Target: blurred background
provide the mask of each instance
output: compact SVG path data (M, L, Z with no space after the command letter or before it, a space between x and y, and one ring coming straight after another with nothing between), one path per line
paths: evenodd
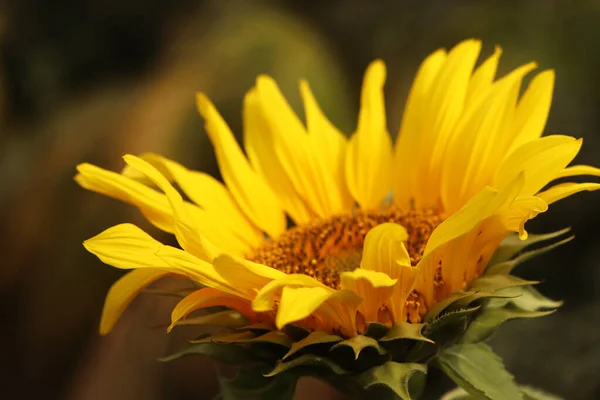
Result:
M109 337L99 337L97 329L104 296L121 272L102 264L80 246L82 241L119 222L135 222L163 241L171 240L146 223L136 209L79 188L73 180L76 164L86 161L114 170L122 169L122 154L154 151L218 176L214 154L194 105L194 92L202 90L212 98L236 134L241 132L241 103L258 73L272 74L299 113L298 78L308 78L318 100L332 121L349 135L355 127L362 73L371 59L382 58L388 65L386 92L390 131L395 135L411 81L422 58L439 47L450 47L469 36L484 39L483 56L490 55L496 43L504 48L499 75L529 60L538 60L541 69L555 68L558 77L547 131L585 138L577 163L600 165L600 2L595 0L473 1L263 1L53 0L23 0L0 3L0 217L1 231L0 301L1 397L57 399L209 399L217 392L215 366L197 357L164 364L155 360L183 344L177 332L167 337L160 326L168 321L172 300L142 295L136 300ZM543 280L542 291L551 298L565 300L565 305L552 317L507 323L491 342L520 383L534 385L571 399L600 399L600 232L599 194L584 193L557 204L528 226L531 232L546 232L572 225L577 240L520 268L521 276ZM314 381L301 384L296 398L343 398L332 389ZM434 372L432 399L452 385Z

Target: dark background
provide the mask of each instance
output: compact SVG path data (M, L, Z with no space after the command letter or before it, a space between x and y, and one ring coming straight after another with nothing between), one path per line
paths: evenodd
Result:
M0 398L85 399L210 399L217 390L215 369L208 361L195 358L162 365L155 360L182 343L177 332L168 337L158 326L168 321L171 300L140 296L109 337L99 337L97 327L106 290L121 274L85 252L80 242L117 223L135 222L163 241L171 240L150 227L135 209L79 188L72 180L75 165L86 160L114 170L122 168L121 154L156 151L192 167L218 174L213 153L194 107L194 93L201 89L212 98L236 133L240 133L242 96L259 72L273 74L294 106L299 104L297 79L307 77L326 113L348 135L355 126L360 84L365 66L378 56L388 63L387 102L390 132L396 133L406 96L419 62L437 47L449 47L470 36L483 39L485 56L498 44L504 47L500 75L529 60L538 60L541 69L556 68L557 77L553 106L546 131L585 138L577 163L600 165L600 116L600 1L588 0L487 1L265 1L53 0L22 0L0 4L0 221L2 234L0 276ZM559 203L528 226L531 232L545 232L572 225L577 240L524 266L517 272L526 277L543 280L542 291L552 298L566 300L559 312L546 318L508 323L491 342L521 383L538 386L571 399L600 399L600 247L598 194L585 193ZM335 391L311 381L300 386L297 398L337 398ZM449 383L432 373L432 384L443 391Z

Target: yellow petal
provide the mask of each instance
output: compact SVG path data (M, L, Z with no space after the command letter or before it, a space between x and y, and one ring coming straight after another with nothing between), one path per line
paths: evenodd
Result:
M264 286L258 293L253 301L252 306L253 310L260 312L271 311L275 305L275 301L279 298L283 287L319 287L325 289L331 289L315 279L307 275L299 274L293 274L285 275L277 279L273 280Z
M308 206L288 176L281 163L276 151L275 134L267 122L267 116L268 110L263 110L256 89L252 89L245 95L243 112L244 132L244 145L250 161L255 170L268 184L277 195L283 208L297 225L307 223L316 216L315 212Z
M154 190L138 182L120 175L114 172L108 171L90 164L85 163L77 166L78 173L75 179L82 187L133 205L139 208L144 215L152 224L165 231L170 233L174 233L173 218L172 210L166 197Z
M527 233L524 226L527 221L535 217L540 213L547 211L548 207L547 203L539 197L533 196L526 196L515 199L510 206L507 212L502 215L504 227L507 229L518 233L521 240L527 239Z
M443 222L435 229L429 239L424 252L424 258L428 254L445 243L450 241L471 231L482 221L495 214L507 209L523 188L524 182L524 174L520 174L499 191L488 186L475 196L464 206L458 211Z
M417 179L417 167L421 167L424 163L420 157L420 153L426 144L431 142L425 139L426 135L433 134L423 129L424 112L427 108L432 84L446 60L446 52L442 50L437 50L423 61L417 73L406 104L395 148L394 167L395 175L393 181L393 194L394 202L403 209L409 209L412 201L416 196L420 183Z
M316 158L318 162L323 164L322 168L323 172L331 175L333 181L336 199L339 196L339 207L336 212L344 212L350 210L353 204L353 200L348 190L345 179L345 159L347 143L346 137L329 121L319 106L313 94L307 81L303 80L300 83L300 89L306 115L307 129L312 145L311 150L319 154Z
M297 288L289 287L285 287L282 292L281 299L277 312L276 321L276 326L280 329L288 324L299 321L312 315L314 315L328 321L332 326L340 329L343 334L350 336L356 336L356 312L361 300L357 295L349 291L335 291L329 288L313 287L303 287Z
M427 111L423 113L423 128L428 134L424 137L425 141L421 154L423 166L415 166L418 170L418 178L423 191L423 204L417 206L436 206L439 198L441 181L442 161L445 154L448 141L463 112L470 78L481 47L481 42L474 40L467 40L455 46L449 53L446 61L432 85L430 101Z
M534 77L521 99L517 107L515 125L517 132L512 146L513 150L528 142L537 139L542 135L548 116L551 104L555 75L554 70L546 70Z
M381 272L389 276L393 276L393 272L396 268L398 264L407 265L411 264L410 257L403 242L409 238L405 228L398 224L392 223L383 223L371 229L366 235L364 245L361 263L361 268Z
M384 273L360 268L350 272L345 272L341 274L341 288L354 292L363 300L359 306L359 310L363 315L366 321L378 321L378 311L390 298L397 280L391 278Z
M214 178L205 173L189 170L180 164L156 154L148 153L139 157L160 171L162 175L170 181L175 182L188 197L192 201L201 207L208 213L215 217L219 224L228 226L230 236L236 236L250 246L256 246L263 241L263 233L249 221L237 205L226 187ZM140 174L130 168L126 168L122 174L134 178Z
M271 189L249 165L229 128L209 99L203 94L197 94L197 103L199 111L206 121L206 130L213 144L222 176L238 205L252 222L272 237L276 237L285 230L286 226L284 215L279 201Z
M365 241L360 269L378 271L398 282L392 289L389 300L386 304L395 321L404 321L405 317L404 308L406 300L413 288L417 269L411 266L411 262L410 257L403 242L408 239L408 235L405 229L400 225L393 223L384 223L375 227L368 232Z
M134 299L142 290L155 281L167 275L168 272L158 269L146 268L148 269L138 269L127 273L112 285L107 294L100 323L100 334L105 335L109 333L125 310Z
M467 95L465 103L469 105L475 103L480 96L486 95L494 80L502 50L499 46L496 46L494 53L483 62L474 72L470 80L468 87Z
M445 211L452 214L490 182L495 172L514 136L512 127L515 111L515 105L523 77L536 66L533 62L516 69L506 76L491 86L485 99L471 109L467 111L457 126L449 141L442 174L441 193Z
M175 325L189 314L197 310L204 308L216 306L224 306L233 308L246 316L250 316L253 314L248 300L235 296L213 288L203 288L190 294L180 301L173 310L171 316L171 323L167 330L170 332Z
M350 193L360 206L365 209L378 209L391 187L391 174L392 150L391 139L387 130L383 88L386 76L385 65L380 59L369 65L365 74L361 95L361 105L357 129L348 144L346 159L346 180Z
M325 171L326 165L318 161L319 154L312 150L308 135L303 125L282 94L274 80L267 76L259 76L256 83L256 89L266 122L271 132L276 154L284 170L298 192L310 208L320 217L328 217L342 209L341 199L334 186L333 177Z
M185 276L204 284L216 285L221 279L214 271L212 265L184 251L163 245L135 225L129 224L122 224L110 228L96 236L84 242L84 247L90 252L95 255L103 262L121 269L158 269L168 272ZM174 263L164 255L172 255L172 258L184 258L187 262Z
M524 172L525 176L525 183L521 193L524 195L533 195L559 174L573 159L578 153L582 143L581 139L577 140L571 137L558 135L554 135L541 138L527 143L517 149L506 158L501 165L495 177L494 184L497 187L501 187L516 176L519 173Z
M564 169L557 174L556 179L561 178L567 177L584 175L595 176L600 176L600 168L584 165L574 165L576 166L569 167Z
M253 299L256 295L264 286L273 281L286 276L286 274L273 268L230 255L222 254L215 259L213 263L215 269L224 280L234 287L248 299Z
M123 158L128 165L143 174L165 193L173 211L173 215L175 231L175 235L181 247L195 256L208 261L212 260L218 251L213 244L199 232L199 227L190 213L181 196L173 187L165 177L155 168L147 162L133 155L125 155ZM215 229L217 225L215 222L211 228Z
M555 202L565 198L582 191L594 191L600 189L600 183L563 183L554 186L536 195L543 200L548 204L551 204Z

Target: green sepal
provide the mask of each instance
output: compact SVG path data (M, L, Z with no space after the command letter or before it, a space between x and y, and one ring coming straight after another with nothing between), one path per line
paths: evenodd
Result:
M330 351L334 351L338 350L349 349L353 352L354 360L358 360L363 350L371 348L375 350L379 355L384 355L388 353L383 347L379 345L378 341L370 337L365 336L361 335L357 335L350 338L337 343L333 345L330 349Z
M487 292L481 291L475 292L454 302L451 307L451 309L460 308L466 308L472 305L472 304L481 300L490 299L511 299L520 295L514 295L503 291L503 290L499 290L494 292Z
M437 319L426 325L422 331L423 336L431 340L433 342L418 342L411 348L406 357L406 360L412 362L427 362L444 348L455 344L463 335L473 318L474 313L480 310L481 306L475 306L464 309L459 309L442 314Z
M275 328L272 324L264 323L256 323L258 324L245 325L241 327L237 328L237 330L242 331L249 331L258 335L261 334L275 330Z
M537 243L553 239L563 235L569 232L571 228L569 227L558 231L546 234L529 234L527 240L521 240L516 233L512 233L506 236L500 244L487 265L492 265L504 262L510 260L524 249Z
M542 295L535 287L529 286L522 286L506 289L501 291L511 295L510 302L515 306L521 309L529 311L552 310L560 307L563 305L563 301L556 301Z
M316 346L325 347L324 351L328 351L330 347L334 344L342 341L344 339L339 336L330 334L326 332L322 331L314 331L304 338L299 341L292 343L291 348L283 357L283 361L293 356L304 352L310 349L314 351Z
M471 295L476 292L454 292L444 299L438 302L431 307L425 316L424 319L425 322L429 323L436 319L439 315L452 305L455 302L463 298L467 297Z
M262 343L271 344L283 347L287 349L291 348L292 340L284 333L280 331L270 331L262 335L243 341L246 343Z
M195 325L207 325L233 329L242 327L247 325L248 321L242 314L235 310L227 310L223 311L220 311L209 314L183 319L174 324L178 326Z
M485 308L471 323L461 339L461 343L475 343L483 341L489 338L501 324L509 320L519 318L533 318L545 316L554 312L556 310L546 311L530 311L521 309L514 307L507 306L502 308Z
M367 327L363 335L378 340L383 337L388 333L390 329L387 325L377 322L368 322Z
M280 400L290 400L293 398L295 386L297 378L291 375L282 375L275 378L266 377L263 375L266 371L264 366L254 364L248 367L244 367L240 368L237 375L233 378L219 377L221 392L216 399L223 400L237 400L241 399L254 400Z
M358 375L356 379L362 387L370 392L373 391L383 390L388 392L392 392L402 400L412 400L411 393L417 393L421 391L425 376L427 372L427 366L423 364L409 363L398 363L393 361L389 361L374 367ZM385 396L377 396L373 394L373 398Z
M508 288L518 286L530 285L540 283L536 281L529 281L510 275L484 275L484 276L474 280L471 282L470 289L474 291L479 291L487 293L491 293Z
M159 359L159 361L166 362L175 360L184 356L193 355L200 355L209 357L227 364L242 364L254 361L256 361L255 355L251 352L242 346L231 344L227 345L209 342L193 343L185 347L180 351L168 356Z
M305 328L295 325L291 324L284 326L283 331L295 342L299 341L307 337L311 332Z
M459 386L469 393L479 399L502 400L510 400L521 399L520 391L512 376L505 368L500 358L485 343L461 344L446 349L436 357L435 364Z
M314 375L318 374L318 370L321 369L328 372L332 372L337 375L345 375L350 372L340 366L340 365L328 358L311 354L304 354L289 361L280 361L273 370L263 376L271 377L296 369L305 369L309 372Z
M549 251L573 240L575 236L571 236L560 241L538 249L526 252L513 259L493 264L489 263L484 272L484 275L488 276L499 275L509 275L516 266L532 258L543 254Z
M434 343L428 338L422 335L422 330L428 324L420 324L404 322L400 322L395 324L391 327L386 335L379 340L379 341L384 343L404 339L429 342Z

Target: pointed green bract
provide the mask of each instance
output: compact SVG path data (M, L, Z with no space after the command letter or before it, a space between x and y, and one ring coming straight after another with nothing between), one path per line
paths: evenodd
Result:
M519 318L534 318L549 315L555 311L530 311L509 307L505 307L503 308L491 308L483 310L477 318L472 321L461 340L463 343L475 343L483 341L489 338L496 330L500 325L509 320Z
M486 345L482 343L476 344L463 344L450 347L436 357L436 364L459 386L472 395L492 400L510 400L521 399L521 395L512 375L506 370L500 358Z
M313 373L317 373L320 368L328 372L332 372L338 375L344 375L349 373L349 372L336 363L326 357L318 356L311 354L305 354L288 361L279 362L275 368L264 376L270 377L298 368L302 368L305 367L310 369Z
M290 349L288 353L283 357L283 360L287 359L303 351L306 351L313 346L328 344L326 345L332 345L339 342L343 340L340 336L334 335L321 331L313 331L308 336L301 340L292 344Z
M387 334L390 329L387 325L381 323L375 322L369 322L367 326L367 328L363 334L366 336L371 337L377 340L378 340Z
M437 318L440 314L446 310L455 302L463 298L467 297L471 295L476 292L456 292L451 294L446 298L435 304L433 306L427 313L424 318L424 322L430 322Z
M546 234L529 234L526 240L519 239L518 234L514 233L507 235L501 243L489 262L488 265L492 265L504 262L511 259L526 248L538 243L559 237L569 232L571 228L566 228L558 231Z
M296 377L291 375L282 375L275 378L265 377L263 368L252 367L254 368L241 368L237 375L232 378L219 377L221 392L218 399L227 400L237 400L241 399L250 400L290 400L293 398L296 381Z
M381 365L372 368L358 375L357 380L362 387L367 390L381 388L391 391L403 400L412 400L411 393L420 391L412 381L416 380L418 384L423 382L418 379L424 377L427 371L427 366L423 364L407 363L400 363L389 361Z
M494 264L489 264L484 273L486 276L495 275L509 275L516 266L532 258L546 253L553 249L558 247L573 240L575 236L571 236L560 241L538 249L526 252L513 259Z
M518 286L530 285L540 283L536 281L529 281L509 275L492 275L488 276L486 275L473 281L470 286L471 290L486 292L491 293L507 288L511 287Z
M254 355L246 349L241 346L237 346L233 344L224 345L216 343L207 342L190 344L178 352L158 360L166 362L178 359L184 356L195 355L200 355L209 357L227 364L237 364L235 365L256 361Z
M422 331L426 324L413 324L406 322L401 322L395 324L391 327L386 335L379 340L380 342L384 343L402 339L406 339L418 341L433 342L429 339L422 335Z
M361 335L358 335L342 341L336 344L331 347L330 351L335 351L336 349L340 349L347 348L352 350L355 360L358 360L361 353L364 349L371 348L377 351L378 355L383 355L387 353L385 349L379 345L378 341L372 338Z

